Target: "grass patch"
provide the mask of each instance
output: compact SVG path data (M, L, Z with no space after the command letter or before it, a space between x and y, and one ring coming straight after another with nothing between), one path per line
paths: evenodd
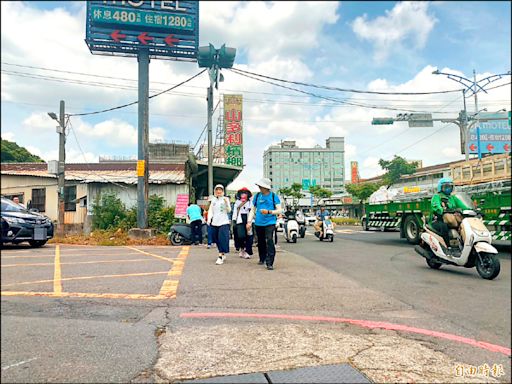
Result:
M360 220L355 218L331 218L331 221L338 225L356 225L354 226L360 225Z
M161 234L149 239L130 239L126 231L119 229L117 230L95 230L88 236L82 234L78 235L67 235L64 237L55 237L49 241L49 243L62 244L88 245L95 246L115 246L138 245L153 245L157 246L162 245L172 245L165 234Z

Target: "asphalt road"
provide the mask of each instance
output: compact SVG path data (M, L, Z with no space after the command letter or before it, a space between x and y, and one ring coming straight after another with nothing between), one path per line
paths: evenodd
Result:
M174 278L178 279L181 272L175 270L182 247L85 247L48 245L39 249L31 249L25 245L3 247L1 257L2 296L1 309L1 382L127 382L151 366L156 361L158 348L154 331L166 324L167 302L174 297L176 289L165 284L171 268L176 271Z
M511 343L511 263L510 246L499 246L501 269L500 275L494 280L490 281L480 278L475 268L469 269L443 265L440 270L430 269L423 258L416 253L411 245L399 237L399 232L362 231L361 227L337 227L334 243L322 242L312 235L313 231L308 227L308 235L297 244L289 244L280 240L280 245L286 250L300 255L328 269L353 279L366 288L383 293L408 305L411 310L400 313L383 312L375 314L375 318L386 320L400 319L404 324L442 331L510 347ZM510 367L510 358L504 362Z

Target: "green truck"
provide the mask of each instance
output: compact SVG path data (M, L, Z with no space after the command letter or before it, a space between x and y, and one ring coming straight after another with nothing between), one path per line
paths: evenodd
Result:
M428 220L431 212L431 193L410 194L399 197L390 202L374 204L365 203L365 212L361 224L365 230L375 229L388 230L400 230L400 238L405 238L410 244L418 244L423 226L423 219ZM494 240L511 240L511 186L510 181L501 181L469 186L456 186L455 190L468 193L471 197L476 207L480 208L484 218L484 222L492 234Z

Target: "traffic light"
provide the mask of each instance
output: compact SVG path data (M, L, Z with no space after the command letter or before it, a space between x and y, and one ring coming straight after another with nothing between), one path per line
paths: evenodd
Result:
M236 55L236 48L226 47L224 43L219 50L218 60L218 64L220 68L230 68L233 66L235 57Z
M209 46L203 46L198 48L197 58L198 66L200 67L204 67L208 68L212 66L215 62L216 50L212 44L209 44Z

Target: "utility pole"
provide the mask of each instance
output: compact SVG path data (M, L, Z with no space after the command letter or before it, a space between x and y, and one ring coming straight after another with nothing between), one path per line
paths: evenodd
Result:
M149 169L148 159L149 145L149 54L149 49L139 49L138 58L138 150L137 173L137 227L140 229L148 229L148 199L149 193L148 189Z
M213 196L213 150L212 127L213 103L213 85L218 90L218 82L223 80L222 74L219 75L219 70L223 68L232 68L236 54L236 48L226 47L224 43L220 49L216 49L211 43L209 46L198 47L197 63L200 68L208 68L209 80L210 85L207 91L207 109L208 145L208 194Z
M213 150L212 127L213 103L213 90L214 82L217 76L216 73L216 69L212 68L208 70L209 74L210 81L210 85L207 90L207 118L208 132L208 195L213 195Z
M58 232L61 237L65 236L64 235L65 198L64 194L65 188L65 140L66 142L65 133L65 103L62 99L60 102L59 124L60 126L58 131L59 133L59 164L58 171L59 169L58 178Z

